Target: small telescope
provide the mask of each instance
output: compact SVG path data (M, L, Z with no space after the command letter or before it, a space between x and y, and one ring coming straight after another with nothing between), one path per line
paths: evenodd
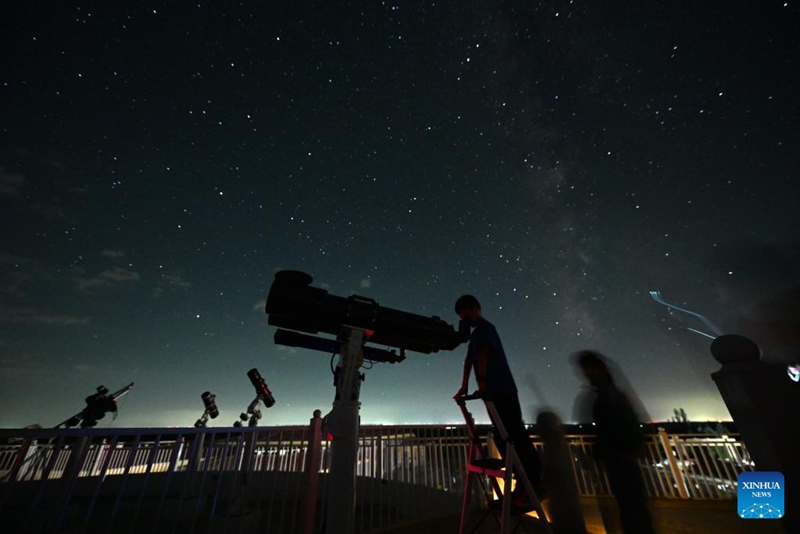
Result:
M113 418L116 419L118 411L116 400L130 391L134 384L133 382L128 385L110 394L108 388L102 385L98 386L95 393L86 397L85 401L87 405L83 410L63 422L58 424L55 428L70 428L79 425L83 428L90 428L96 426L98 421L103 418L109 412L113 413Z
M261 412L258 408L260 402L263 402L268 409L275 404L275 400L265 381L256 368L252 368L247 374L256 391L256 396L244 412L240 414L240 420L234 422L233 426L237 427L241 427L243 422L248 422L248 426L255 427L262 416Z
M256 368L253 368L246 374L255 388L257 397L263 402L267 408L271 407L275 404L275 400L271 392L266 385L265 381Z
M197 428L205 427L209 418L213 419L219 416L219 412L215 402L216 396L209 391L206 391L201 394L201 399L204 405L205 410L201 418L196 421L194 425Z
M370 298L354 295L347 298L331 295L325 290L311 286L313 279L310 275L297 271L288 270L277 272L267 298L265 310L270 325L311 334L325 333L337 336L345 325L366 330L368 341L373 344L399 348L402 353L406 350L428 354L444 350L451 350L469 339L469 325L462 321L458 330L437 316L427 317L381 306ZM315 350L323 350L318 338L277 330L275 342L281 344L289 344ZM381 359L381 353L373 353L373 361L391 361L388 351L384 351L390 360Z

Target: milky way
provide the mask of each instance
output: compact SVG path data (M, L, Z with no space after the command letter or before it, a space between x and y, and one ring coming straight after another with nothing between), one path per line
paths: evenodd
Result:
M4 236L0 249L0 426L53 425L80 409L99 383L113 390L135 380L136 386L122 401L117 426L191 425L202 411L201 392L215 392L222 416L213 425L230 425L253 398L246 371L258 367L278 402L264 414L263 424L304 424L316 408L327 412L334 394L327 355L275 346L263 305L275 272L291 268L311 273L315 284L337 295L362 294L394 308L456 322L452 303L463 293L474 293L503 338L528 421L547 403L568 420L581 385L568 362L570 353L585 348L599 349L619 363L653 419L665 419L682 406L691 420L730 419L709 375L718 368L708 352L709 340L686 329L702 327L654 302L649 292L707 317L723 331L754 336L768 357L780 358L791 344L770 326L797 308L798 236L798 8L795 2L737 6L677 2L655 7L636 2L397 2L297 2L277 9L260 2L126 5L68 2L40 9L25 1L3 6L4 62L0 92L0 210ZM458 387L465 348L369 368L362 391L362 420L369 423L450 422L460 417L451 399Z

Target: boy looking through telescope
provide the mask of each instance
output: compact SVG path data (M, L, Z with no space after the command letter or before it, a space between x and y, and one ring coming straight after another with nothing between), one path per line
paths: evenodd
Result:
M543 499L545 494L541 479L541 460L530 438L523 422L516 384L511 371L499 336L493 324L483 317L479 301L473 295L463 295L456 302L455 311L461 320L466 321L472 329L467 354L465 358L461 386L454 396L456 400L468 394L469 375L474 370L478 388L477 395L484 399L493 402L502 423L508 434L508 441L512 442L526 474L539 499ZM519 508L530 508L530 503L522 487L518 483L513 495L515 505ZM495 426L495 435L499 438L501 434ZM500 450L503 455L506 449L502 445Z

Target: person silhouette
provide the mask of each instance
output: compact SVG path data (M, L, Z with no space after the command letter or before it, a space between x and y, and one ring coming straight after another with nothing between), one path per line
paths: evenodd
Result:
M546 492L541 480L541 461L525 427L522 417L517 388L499 336L493 324L483 317L480 303L473 295L463 295L456 302L455 311L459 318L468 322L472 329L467 354L465 358L461 386L454 396L456 400L468 393L469 378L473 369L478 386L478 394L485 400L491 400L508 435L508 441L512 442L525 472L539 500L546 498ZM531 503L521 486L517 485L513 495L515 505L522 509L531 509ZM495 434L498 438L501 434L495 425ZM505 447L500 447L501 454L505 455Z
M548 489L550 497L548 513L554 534L586 534L586 528L578 498L578 491L573 470L570 450L563 431L562 422L556 413L549 411L542 411L537 415L536 430L543 440L544 446L542 477L544 483Z
M654 532L645 497L646 492L638 461L644 445L644 440L634 402L617 386L604 356L597 352L585 350L579 352L574 356L576 364L589 383L594 393L594 400L592 404L592 413L596 431L596 440L594 448L595 459L601 467L605 469L611 489L617 500L623 531L627 534L650 534Z

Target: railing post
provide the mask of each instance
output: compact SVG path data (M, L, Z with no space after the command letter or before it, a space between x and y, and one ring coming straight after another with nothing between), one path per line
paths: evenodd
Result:
M194 443L193 445L195 449L193 457L191 458L186 470L188 472L196 472L200 471L200 465L202 464L203 454L203 450L205 439L205 432L201 432L194 435L193 438Z
M89 442L88 436L83 432L77 439L73 446L63 471L62 478L67 479L77 478L85 460L85 455Z
M736 425L758 471L777 471L782 473L786 480L800 480L800 467L796 455L797 443L790 436L800 423L800 411L796 409L800 402L800 390L795 382L787 376L787 364L768 363L762 359L761 349L753 340L737 335L723 335L713 341L710 348L712 354L722 367L711 375ZM784 510L800 510L800 491L792 487L786 490ZM800 520L796 513L787 513L781 519L786 532L800 532Z
M68 506L87 455L91 442L90 438L87 434L82 432L75 445L62 477L62 481L63 489L61 495L61 507L55 519L55 525L54 530L60 530L67 514Z
M102 439L100 443L97 445L96 454L93 462L91 467L87 473L87 476L96 476L99 471L103 461L107 447L106 443L106 439Z
M249 435L247 442L242 453L246 462L244 466L245 473L249 473L252 471L257 458L256 456L258 435L258 431L256 430Z
M13 464L7 476L7 481L16 481L18 476L21 481L30 469L30 465L28 463L32 457L37 453L37 439L25 438L20 448Z
M676 482L679 494L682 499L689 499L690 497L682 472L673 453L669 438L664 428L659 426L658 431L658 435L670 466L672 474Z
M306 456L305 475L305 494L303 503L302 514L303 521L302 530L302 534L312 534L314 530L318 483L322 452L321 447L321 425L322 419L320 410L315 410L309 426L308 435L308 452Z

